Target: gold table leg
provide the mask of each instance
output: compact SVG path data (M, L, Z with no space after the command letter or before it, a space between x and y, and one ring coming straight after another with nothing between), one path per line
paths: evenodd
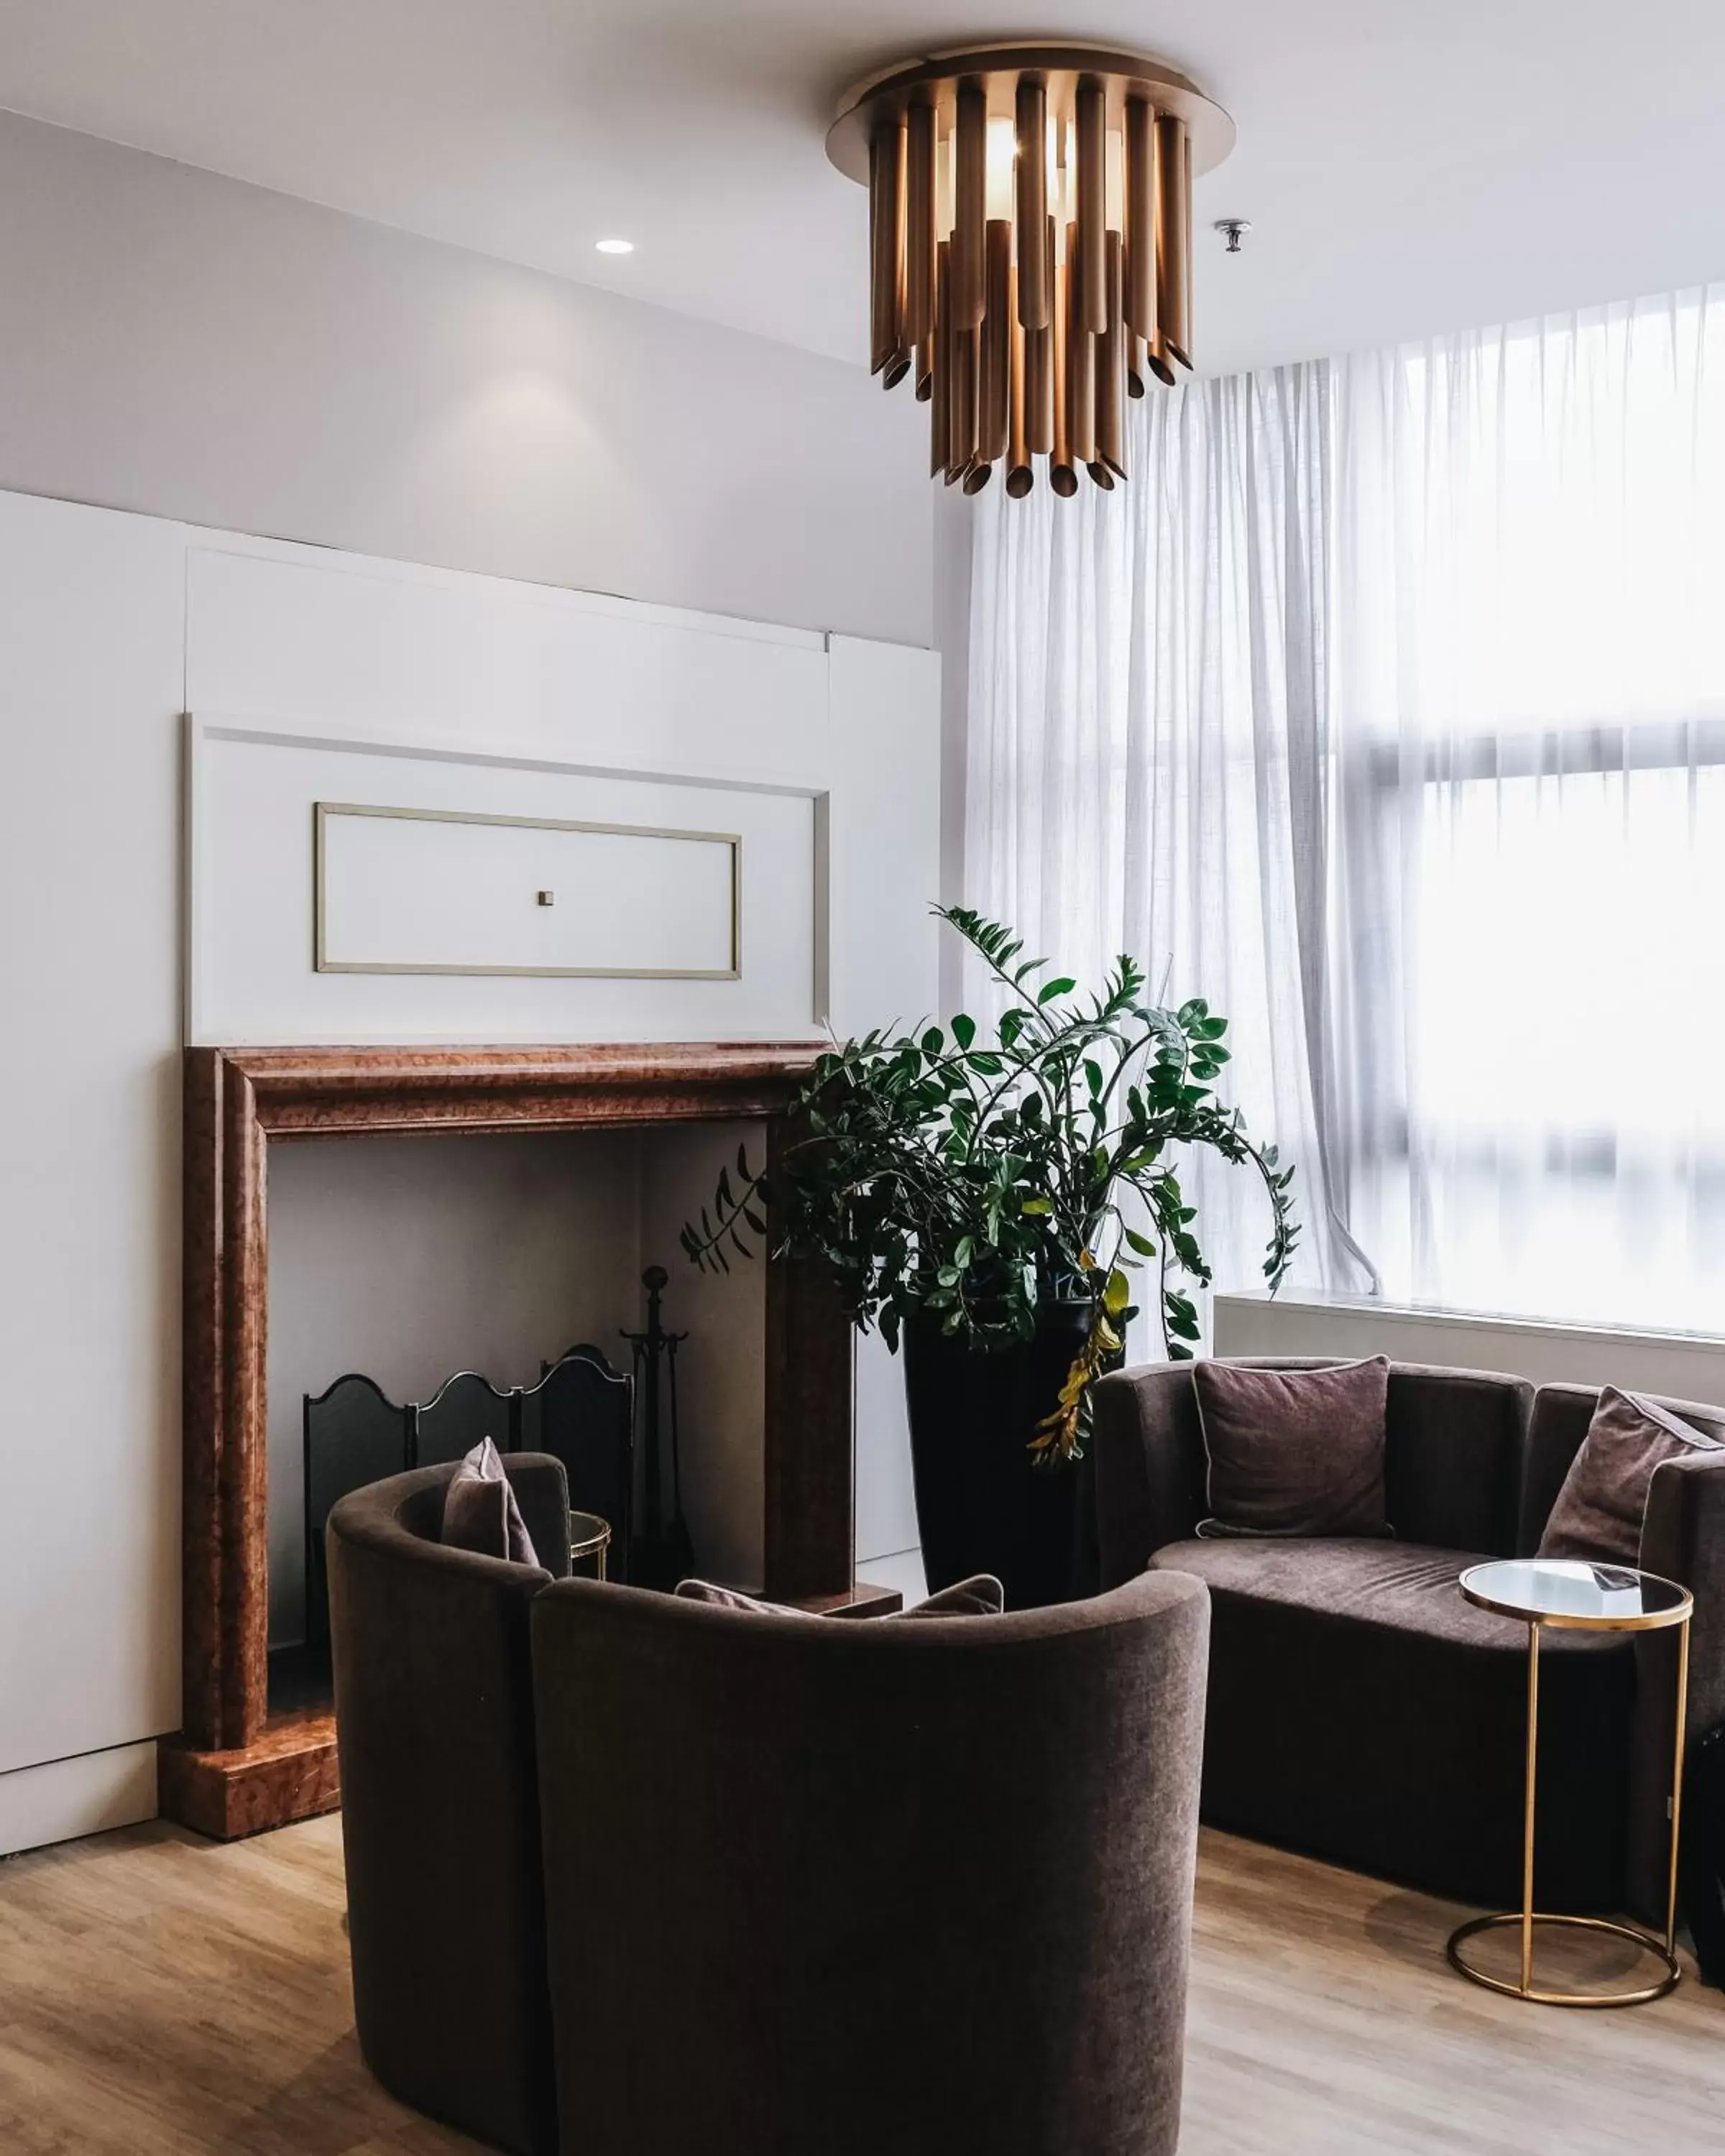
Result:
M1647 2003L1666 1995L1681 1981L1681 1969L1676 1954L1676 1916L1682 1776L1685 1763L1689 1624L1686 1617L1676 1626L1679 1635L1676 1735L1670 1815L1671 1823L1666 1922L1663 1941L1635 1926L1599 1917L1536 1912L1533 1903L1540 1622L1530 1620L1527 1690L1527 1719L1522 1908L1517 1912L1486 1915L1460 1926L1448 1941L1447 1957L1457 1971L1486 1989L1538 2004L1568 2007L1603 2009ZM1614 1992L1579 1993L1535 1989L1532 1979L1532 1942L1535 1925L1591 1931L1623 1938L1665 1963L1663 1974L1650 1984ZM1480 1933L1514 1925L1521 1933L1521 1966L1518 1981L1497 1976L1471 1964L1462 1951L1464 1943Z
M1541 1625L1536 1620L1529 1624L1527 1683L1522 1935L1521 1993L1526 1998L1532 1990L1538 1742L1539 1656L1541 1642Z

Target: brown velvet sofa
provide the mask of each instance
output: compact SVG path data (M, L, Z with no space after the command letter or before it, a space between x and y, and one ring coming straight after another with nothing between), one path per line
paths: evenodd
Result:
M1592 1388L1531 1385L1499 1374L1391 1364L1385 1469L1394 1540L1195 1539L1204 1507L1204 1455L1190 1364L1163 1364L1111 1374L1096 1389L1097 1534L1105 1586L1163 1568L1197 1575L1212 1591L1212 1649L1204 1769L1204 1816L1218 1825L1476 1904L1510 1907L1519 1898L1527 1630L1465 1603L1455 1578L1471 1560L1532 1553L1598 1399ZM1542 1649L1538 1892L1543 1907L1662 1915L1675 1647L1668 1633L1644 1639L1550 1630ZM1689 1700L1692 1731L1725 1717L1725 1455L1662 1466L1655 1476L1641 1540L1642 1566L1681 1581L1697 1594ZM1725 1436L1725 1410L1672 1400L1664 1404L1709 1434ZM1334 1358L1266 1359L1256 1368L1319 1368Z
M578 2156L939 2156L971 2148L1004 2156L1170 2156L1177 2145L1209 1608L1199 1582L1162 1569L1085 1604L1003 1616L867 1623L744 1613L447 1552L434 1543L447 1468L377 1484L336 1506L328 1530L357 2016L363 2056L396 2095L501 2148ZM538 1549L554 1551L552 1461L506 1460Z

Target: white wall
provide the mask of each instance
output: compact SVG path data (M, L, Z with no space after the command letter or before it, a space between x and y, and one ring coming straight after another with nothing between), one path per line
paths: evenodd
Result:
M178 1721L178 711L182 698L183 536L175 526L0 495L0 1850L110 1819L116 1794L146 1808L153 1793L153 1747L100 1768L91 1782L50 1764L144 1741Z
M97 140L0 113L0 487L142 511L208 525L747 617L922 644L930 642L932 496L920 415L847 365L495 261Z
M14 1051L0 1066L0 1365L8 1373L0 1443L12 1496L0 1512L0 1848L105 1825L149 1807L153 1737L178 1723L178 1167L182 712L212 701L244 717L290 701L289 719L333 731L358 710L418 720L436 743L536 741L553 752L598 725L629 758L629 722L682 696L675 665L647 665L617 711L596 719L580 649L547 666L532 639L502 632L492 581L213 534L157 520L0 493L0 996ZM526 1192L512 1140L432 1158L410 1197L397 1180L410 1154L385 1147L364 1160L282 1153L271 1217L290 1281L274 1368L275 1423L297 1465L294 1401L335 1373L313 1331L366 1342L359 1360L380 1373L430 1355L429 1330L501 1328L497 1249L523 1226L549 1269L497 1356L531 1353L572 1286L580 1250L602 1233L630 1175L625 1148L579 1206L546 1156ZM771 767L731 771L821 803L829 870L805 901L825 942L823 991L849 1029L929 1007L933 945L921 896L937 884L937 665L932 654L838 637L797 642L820 675ZM701 1377L722 1427L704 1432L691 1481L691 1519L722 1569L753 1574L760 1548L759 1391L727 1344L759 1333L757 1277L732 1289L735 1313L711 1304L728 1348ZM909 1492L895 1384L863 1391L859 1513L896 1542ZM425 670L421 640L403 634L396 598L405 583L432 593L439 616L466 622L485 665ZM704 634L778 650L780 635L645 609L639 616L671 650ZM413 1276L383 1278L398 1245L452 1266L434 1309ZM669 1163L653 1199L655 1232L682 1211L694 1158ZM434 1022L444 1038L482 1038L453 980ZM705 744L706 781L722 780L734 730L715 723ZM317 597L335 579L347 593L328 634ZM601 1298L591 1314L602 1325L634 1316ZM217 557L246 568L237 583L210 573ZM578 1018L547 1031L592 1038ZM571 1247L551 1255L575 1210Z
M250 668L213 665L223 613L187 573L191 557L254 555L235 531L380 556L357 571L374 601L407 562L825 631L845 637L930 641L932 506L921 429L856 369L505 265L92 139L0 114L0 1000L10 1052L0 1068L0 1456L13 1493L0 1515L0 1851L147 1810L155 1734L178 1721L179 721L201 682L243 678L238 711L280 717L305 707L295 642L228 641ZM383 675L325 685L364 714L438 670L399 622L377 638ZM318 1196L334 1171L312 1158L277 1178L275 1231L315 1250ZM494 1224L519 1199L508 1166L489 1151L471 1187L452 1161L439 1201ZM533 664L508 637L461 722L488 726ZM873 1515L895 1537L903 1499L886 1488Z

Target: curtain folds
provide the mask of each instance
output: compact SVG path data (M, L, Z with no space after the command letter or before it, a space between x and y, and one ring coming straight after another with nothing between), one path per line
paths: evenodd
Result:
M1508 1311L1718 1330L1725 1310L1725 294L1705 291L1177 389L1132 407L1132 481L1112 495L979 501L973 554L966 897L1082 976L1131 948L1172 1001L1201 993L1231 1020L1232 1097L1299 1164L1305 1283ZM1263 1224L1249 1178L1205 1167L1197 1194L1220 1285L1255 1281Z

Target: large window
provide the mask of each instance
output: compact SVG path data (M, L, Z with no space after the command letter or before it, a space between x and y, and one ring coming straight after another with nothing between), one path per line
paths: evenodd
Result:
M1205 993L1235 1020L1240 1099L1301 1163L1308 1281L1464 1306L1725 1331L1725 295L1695 294L1189 388L1136 407L1133 481L1095 504L982 503L976 551L968 865L971 898L1083 963L1130 946L1178 993ZM1254 1277L1253 1222L1221 1191L1223 1272L1239 1285Z

